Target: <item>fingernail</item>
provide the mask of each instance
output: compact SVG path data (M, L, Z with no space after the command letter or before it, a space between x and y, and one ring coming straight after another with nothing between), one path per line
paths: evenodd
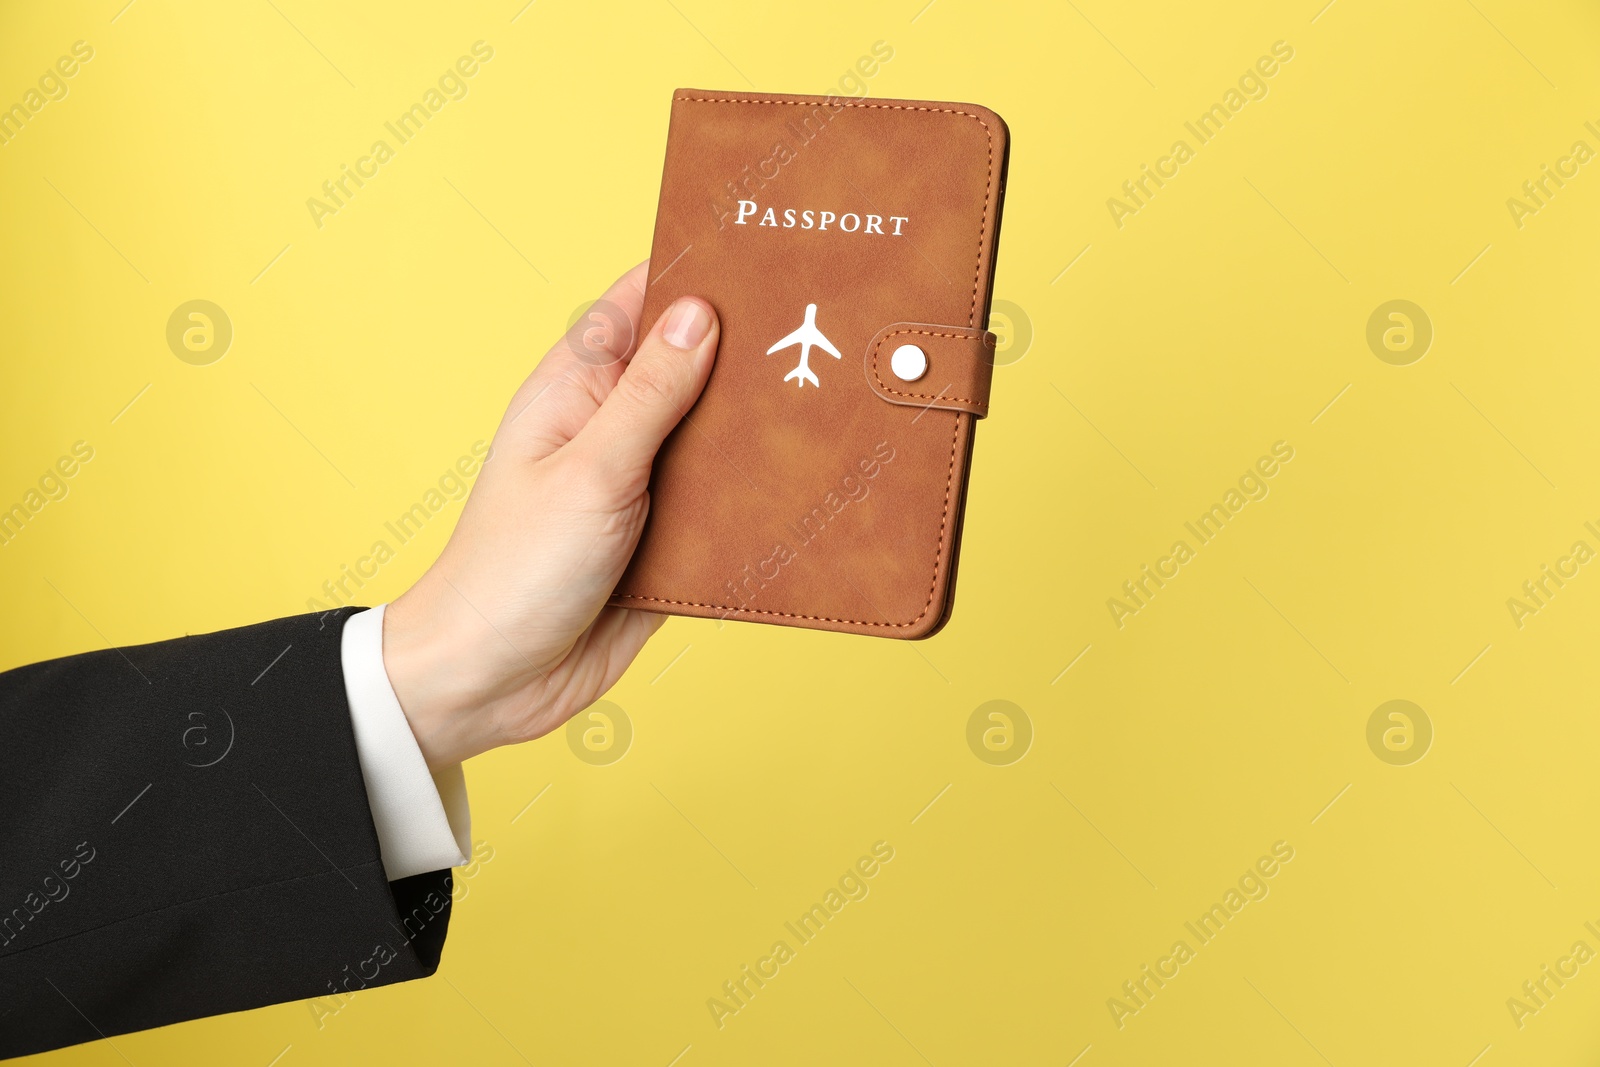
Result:
M663 334L665 340L670 344L681 349L692 349L698 346L710 331L711 319L704 307L696 301L680 298L669 311Z

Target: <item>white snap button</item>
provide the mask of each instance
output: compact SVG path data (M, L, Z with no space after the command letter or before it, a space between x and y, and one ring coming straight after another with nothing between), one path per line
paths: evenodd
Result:
M928 364L926 353L917 345L908 343L898 347L891 356L891 369L895 376L906 382L916 381L926 373Z

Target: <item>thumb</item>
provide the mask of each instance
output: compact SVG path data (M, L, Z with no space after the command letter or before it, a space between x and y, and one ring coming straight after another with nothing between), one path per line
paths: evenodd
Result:
M719 325L714 309L702 299L685 296L673 302L645 336L618 381L572 443L604 471L614 476L619 488L643 487L658 448L697 400L709 376L719 338Z

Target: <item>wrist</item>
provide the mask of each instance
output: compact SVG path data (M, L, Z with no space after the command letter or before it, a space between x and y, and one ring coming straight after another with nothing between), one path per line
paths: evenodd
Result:
M497 746L485 727L490 718L485 709L493 700L480 683L479 673L473 669L473 648L459 637L462 628L451 624L450 615L426 586L426 577L385 609L382 650L384 665L392 687L431 772L437 772Z

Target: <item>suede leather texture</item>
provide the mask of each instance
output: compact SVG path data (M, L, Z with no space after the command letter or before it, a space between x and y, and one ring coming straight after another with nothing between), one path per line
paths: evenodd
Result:
M905 639L929 637L949 619L976 420L988 413L993 340L986 332L1009 149L1008 128L992 110L968 104L682 90L674 94L644 313L649 324L679 295L699 295L716 307L722 331L717 363L701 397L658 454L651 483L651 509L641 544L611 602L662 613L787 625ZM799 343L768 353L806 321L808 305L815 305L814 325L840 355L812 346L806 361L814 382L798 377ZM910 339L930 357L927 373L910 384L888 374L889 352Z

